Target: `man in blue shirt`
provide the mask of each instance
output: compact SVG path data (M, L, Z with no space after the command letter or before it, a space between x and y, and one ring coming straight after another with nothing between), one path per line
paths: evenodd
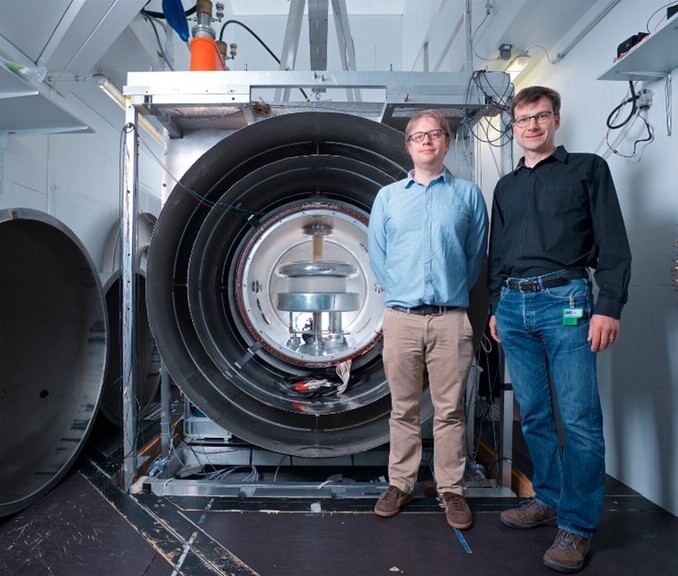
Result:
M368 231L370 264L385 294L383 362L391 393L389 487L375 504L374 512L381 517L393 517L411 500L421 460L421 432L420 403L426 371L434 409L434 474L448 524L461 530L472 525L472 515L464 497L464 479L466 460L464 399L466 382L473 359L473 331L467 314L470 290L480 275L486 253L488 220L486 206L480 190L473 183L453 176L443 165L450 143L450 129L446 118L435 110L425 110L413 117L406 126L406 146L414 165L407 178L386 186L379 191L371 212Z

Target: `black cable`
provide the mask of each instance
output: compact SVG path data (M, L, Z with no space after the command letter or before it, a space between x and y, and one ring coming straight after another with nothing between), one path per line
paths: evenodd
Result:
M631 96L627 98L611 112L607 120L608 131L606 137L606 142L611 151L615 154L627 158L631 158L635 157L638 146L641 142L651 142L655 139L652 127L644 116L640 113L644 108L638 108L637 102L641 95L636 93L633 82L629 81ZM634 141L632 155L627 155L622 153L611 145L609 141L609 134L611 130L617 129L628 124L634 117L640 118L644 122L647 135L645 138L639 138ZM630 103L632 104L632 110L628 117L622 122L616 125L612 124L622 107Z
M508 112L510 108L508 99L511 92L512 83L508 82L503 93L499 93L487 79L487 72L483 70L478 70L473 73L466 92L466 101L469 100L471 88L474 85L484 95L484 100L478 103L484 106L492 106L503 112ZM504 121L500 112L498 126L494 124L488 119L488 126L494 129L498 134L497 138L482 137L478 132L473 130L473 126L469 126L469 131L476 140L494 147L500 147L512 139L512 135L510 122ZM470 123L473 119L468 113L465 119Z
M238 24L250 33L267 51L276 61L279 65L281 62L277 56L257 34L253 30L243 23L237 20L231 20L226 21L222 26L220 30L219 41L223 41L223 37L225 29L229 24Z
M652 129L650 125L645 118L641 117L645 125L647 132L647 137L643 139L638 139L634 141L633 150L633 156L636 152L637 145L642 142L652 142L654 139L654 135Z
M165 19L165 16L163 12L148 11L144 8L152 1L148 0L141 11L141 13L152 17L161 19ZM197 11L197 4L189 9L185 11L185 16L187 17L193 14Z
M677 4L677 3L678 2L674 1L665 4L653 12L649 17L646 24L646 29L648 33L648 34L652 32L650 29L650 22L655 15L664 9L669 7L670 6ZM660 20L655 27L655 30L661 21L661 20ZM666 17L666 13L665 16L663 17Z
M147 14L144 14L145 18L148 20L152 27L158 46L159 51L163 59L171 71L175 71L172 65L167 57L165 52L162 46L162 43L157 30L156 25L151 16Z
M223 41L223 37L226 26L230 24L237 24L242 27L250 33L266 50L274 59L278 64L281 64L281 60L277 56L268 46L253 30L243 23L237 20L231 20L228 20L222 25L219 36L219 41ZM302 88L298 88L306 101L309 101L308 95L306 93Z
M490 10L486 8L485 16L478 26L476 28L472 35L471 40L471 45L473 48L473 55L477 58L484 61L494 61L494 58L484 58L478 55L475 49L475 39L476 35L487 19L490 14Z
M610 129L617 129L622 127L628 123L636 113L638 109L637 106L637 101L638 97L636 94L633 81L629 81L631 96L622 102L611 111L606 121L606 126ZM614 118L625 105L631 103L632 105L631 110L627 117L620 123L616 125L611 124Z
M211 201L208 196L213 196L213 190L207 193L203 194L185 185L167 169L164 163L158 158L150 147L140 135L138 140L143 144L147 151L164 172L175 182L176 186L187 192L195 198L199 204L203 205L211 209L214 208L223 210L229 213L244 217L255 216L260 216L265 213L261 211L255 212L242 208L238 205L226 204L219 201Z

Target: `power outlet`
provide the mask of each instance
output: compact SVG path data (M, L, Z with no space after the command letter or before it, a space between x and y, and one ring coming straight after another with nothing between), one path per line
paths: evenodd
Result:
M650 108L653 102L653 92L648 89L644 89L638 92L636 101L636 105L638 109L645 109Z

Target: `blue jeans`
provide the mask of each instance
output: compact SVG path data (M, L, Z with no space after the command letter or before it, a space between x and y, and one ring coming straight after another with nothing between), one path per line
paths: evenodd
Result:
M520 407L522 432L533 464L533 488L537 499L558 513L558 527L588 538L597 531L605 488L605 451L602 424L602 414L597 383L596 356L587 340L592 306L591 280L585 278L572 280L566 285L529 293L503 288L496 312L497 329L504 352L516 399ZM572 306L583 309L583 317L576 326L563 324L563 310ZM558 414L562 435L556 423Z

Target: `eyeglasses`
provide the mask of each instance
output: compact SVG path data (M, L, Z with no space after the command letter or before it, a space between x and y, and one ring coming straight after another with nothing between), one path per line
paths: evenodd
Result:
M443 135L447 136L449 134L447 132L441 129L434 129L424 132L417 132L410 134L407 138L408 141L418 143L423 142L427 135L431 140L436 140L440 139Z
M542 112L529 116L523 116L519 118L514 119L513 124L514 125L520 128L524 128L528 126L531 120L533 119L539 124L545 124L550 121L554 114L552 111L542 111Z

